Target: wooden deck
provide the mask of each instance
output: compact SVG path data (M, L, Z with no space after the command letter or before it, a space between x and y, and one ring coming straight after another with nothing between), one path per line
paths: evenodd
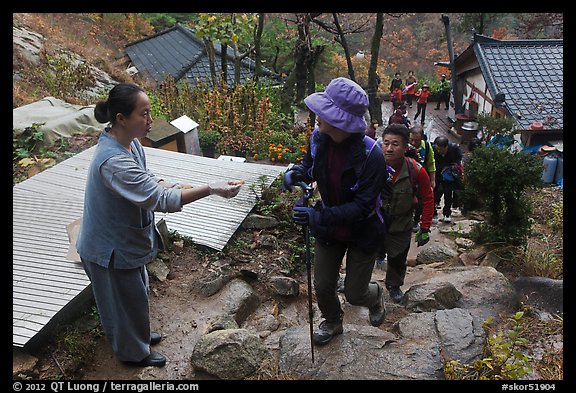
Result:
M82 215L84 190L87 171L95 146L56 165L13 187L13 345L19 347L24 346L85 290L90 283L81 265L66 259L69 243L65 226ZM255 205L257 195L261 195L260 187L268 187L286 167L260 164L231 162L145 147L148 166L151 171L169 181L179 181L199 185L224 180L242 180L246 182L238 196L232 199L211 196L186 205L180 213L156 213L156 221L164 218L169 229L191 238L195 242L221 251Z

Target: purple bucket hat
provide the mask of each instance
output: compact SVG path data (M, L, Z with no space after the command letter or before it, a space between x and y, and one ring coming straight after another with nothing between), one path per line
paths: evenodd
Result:
M339 77L331 81L324 92L320 92L314 93L305 98L304 101L308 108L323 120L335 127L350 133L357 133L364 132L368 126L364 116L369 104L368 97L366 93L358 84L351 80L343 77Z

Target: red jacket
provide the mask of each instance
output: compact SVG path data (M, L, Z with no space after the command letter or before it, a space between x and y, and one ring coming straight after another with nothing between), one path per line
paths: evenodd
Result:
M431 94L429 90L424 91L424 90L419 93L415 93L417 94L415 95L419 97L417 101L418 104L422 104L427 103L427 100L430 95Z

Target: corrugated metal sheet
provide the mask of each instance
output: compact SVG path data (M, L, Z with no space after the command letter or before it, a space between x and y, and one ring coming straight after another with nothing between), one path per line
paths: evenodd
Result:
M13 187L13 345L22 347L33 337L67 304L88 286L89 282L81 265L66 260L68 245L66 225L82 215L84 190L87 171L95 146L56 165ZM169 181L180 181L198 185L225 180L246 180L238 196L232 199L211 196L186 205L180 213L156 213L156 221L164 218L169 229L191 238L195 242L221 251L253 207L257 196L261 195L260 187L269 187L273 180L287 167L224 161L164 150L144 147L146 153L148 169Z

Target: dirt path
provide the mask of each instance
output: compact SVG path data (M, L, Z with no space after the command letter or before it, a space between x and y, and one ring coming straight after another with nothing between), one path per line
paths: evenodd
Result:
M151 279L151 323L153 330L163 333L164 339L154 349L167 357L167 365L162 368L139 368L125 365L115 358L105 337L99 337L92 362L81 370L83 380L123 380L144 379L179 380L194 380L217 379L206 374L196 373L189 362L196 342L204 332L206 320L219 314L220 309L217 296L205 298L194 294L191 289L194 281L198 280L204 270L202 264L193 253L186 249L182 254L170 259L169 263L172 279L161 282L156 279ZM441 223L431 228L431 241L423 247L417 247L413 240L408 259L414 259L420 251L433 244L454 242L453 240L438 231L438 225L449 225ZM412 281L423 278L416 274L412 277L412 268L409 267L404 290L408 289ZM385 271L375 268L372 279L384 284ZM302 316L307 308L307 298L301 295L298 300ZM263 285L255 284L255 288L262 296L266 296ZM393 321L389 320L381 328L388 331ZM268 303L270 299L262 298L262 305ZM300 278L300 282L305 282L305 275ZM455 222L461 217L455 215Z
M167 357L167 365L162 368L149 367L144 369L125 365L115 358L105 337L99 337L92 363L81 370L84 380L128 380L144 378L151 378L167 380L215 379L209 375L195 373L190 363L190 359L195 344L204 332L206 320L217 315L219 311L218 303L215 297L203 298L190 291L194 281L199 279L205 270L205 262L197 259L197 255L186 248L181 255L171 257L169 264L171 271L171 279L161 282L156 279L151 279L150 305L151 309L151 323L153 330L161 332L165 338L154 349ZM451 224L439 223L431 227L431 241L423 247L417 247L413 240L408 256L408 260L414 260L420 251L434 244L445 243L454 243L452 239L438 231L439 226ZM385 277L385 271L375 268L372 278L383 285ZM437 132L443 132L435 127L433 114L428 114L427 126ZM412 282L411 269L409 267L404 290L408 288ZM306 297L299 296L301 310L307 309ZM385 115L389 109L385 102L383 107ZM455 222L462 218L456 213L454 217ZM408 112L413 118L414 107ZM381 328L386 329L389 324L385 323ZM306 282L305 275L300 280ZM261 303L266 303L267 299L263 299Z

